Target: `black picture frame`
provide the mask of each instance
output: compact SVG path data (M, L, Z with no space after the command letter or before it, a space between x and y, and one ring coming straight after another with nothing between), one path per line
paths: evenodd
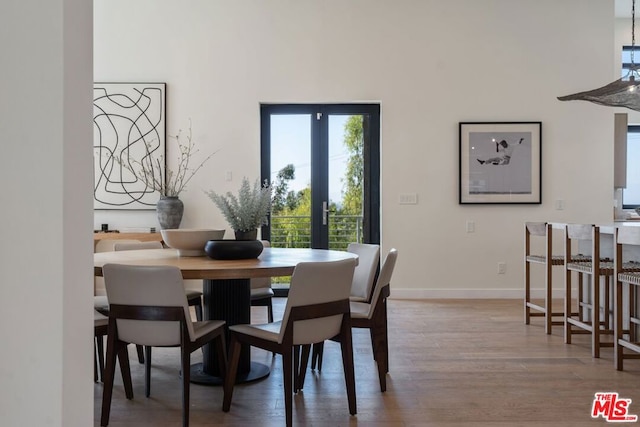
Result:
M542 190L542 166L541 161L542 125L541 121L525 121L521 122L459 122L459 204L541 204Z

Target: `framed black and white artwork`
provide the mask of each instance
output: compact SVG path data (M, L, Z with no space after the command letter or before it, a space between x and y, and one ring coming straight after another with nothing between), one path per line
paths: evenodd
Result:
M459 127L459 204L541 204L541 122L460 122Z
M148 186L132 172L140 170L140 165L145 164L151 160L156 164L160 163L160 171L164 174L165 167L166 131L166 108L165 110L166 83L94 83L94 179L94 209L154 209L160 197L159 192Z

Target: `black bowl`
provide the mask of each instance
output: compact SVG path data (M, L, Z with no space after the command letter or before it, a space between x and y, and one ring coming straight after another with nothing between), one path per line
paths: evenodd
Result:
M205 244L204 251L210 258L218 260L232 260L257 258L263 252L263 246L261 240L210 240Z

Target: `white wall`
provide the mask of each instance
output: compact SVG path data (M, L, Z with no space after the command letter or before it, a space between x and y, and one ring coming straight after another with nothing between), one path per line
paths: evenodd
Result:
M481 1L411 0L243 1L179 0L95 0L95 81L162 81L168 84L168 129L171 134L193 120L193 132L203 154L220 150L192 182L183 198L186 208L182 227L227 226L201 189L234 190L243 174L255 179L259 174L259 103L264 102L341 102L380 101L382 114L382 237L384 249L398 248L400 255L392 287L394 297L520 297L522 293L523 222L530 220L605 222L612 220L613 109L578 101L561 103L556 97L608 84L614 74L614 3L600 0ZM464 121L542 121L543 205L465 206L458 205L458 123ZM108 222L112 228L156 225L153 212L95 212L94 226ZM419 205L397 205L398 194L406 192L418 192ZM476 233L465 233L465 221L476 221ZM507 274L497 275L497 262L507 262ZM554 210L554 200L564 200L565 210ZM231 170L236 180L226 183L223 172Z
M92 380L92 237L91 148L86 141L91 138L92 88L92 4L83 0L50 0L36 3L17 1L1 2L0 7L0 51L2 55L2 78L0 82L0 125L1 155L0 180L3 184L0 224L0 422L3 426L60 426L71 427L91 425L93 417Z

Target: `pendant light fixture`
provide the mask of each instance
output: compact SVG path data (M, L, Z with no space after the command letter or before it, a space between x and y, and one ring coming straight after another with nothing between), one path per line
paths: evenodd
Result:
M632 0L632 40L630 56L631 62L629 70L625 76L605 86L599 88L570 95L558 97L559 101L584 100L606 106L619 107L625 107L633 110L640 111L640 79L639 66L635 64L634 60L635 42L635 4L636 0Z

